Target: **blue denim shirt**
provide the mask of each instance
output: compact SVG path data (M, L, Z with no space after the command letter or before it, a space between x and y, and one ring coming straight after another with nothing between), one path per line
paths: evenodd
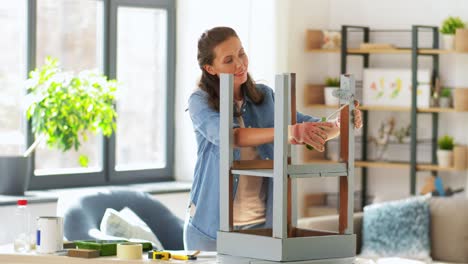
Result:
M210 107L207 102L208 94L201 89L197 89L189 98L189 112L192 120L198 146L197 155L197 160L194 172L194 179L190 196L190 200L196 207L196 211L191 220L191 224L201 232L211 238L216 239L217 232L219 228L219 150L220 137L219 134L220 114ZM241 109L244 122L246 128L270 128L274 127L274 91L266 85L258 84L256 86L264 95L264 99L262 103L257 105L246 95L243 105ZM266 201L266 227L271 227L272 209L272 192L273 188L272 179L268 177L268 193ZM257 146L257 152L262 159L273 159L273 143ZM297 112L297 123L308 122L316 122L321 119L301 114ZM235 197L238 184L238 175L234 175L233 193ZM234 149L234 160L240 160L240 149ZM235 117L233 127L239 127Z

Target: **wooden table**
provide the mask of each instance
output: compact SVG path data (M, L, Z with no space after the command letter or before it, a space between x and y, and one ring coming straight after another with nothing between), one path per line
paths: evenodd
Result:
M155 263L153 262L170 264L177 263L191 263L210 264L217 263L216 258L216 252L202 252L196 261L188 261L172 260L168 261L147 259L147 254L144 253L141 260L121 260L114 256L110 257L103 257L87 259L81 258L75 258L66 256L50 255L41 255L34 252L21 254L14 252L12 244L0 246L0 263L17 264L30 264L34 263L41 264L96 264L123 263L133 264L150 263Z
M50 255L41 255L34 252L21 254L14 252L12 243L6 245L0 246L0 263L13 264L94 264L122 263L129 264L154 263L175 264L177 263L210 264L218 263L227 264L278 264L281 262L275 262L235 257L224 255L217 255L216 252L203 252L199 254L197 260L189 261L171 260L167 261L163 260L153 260L147 259L147 254L143 254L141 260L121 260L114 256L110 257L103 257L87 259L81 258L75 258L66 256ZM359 264L371 264L367 262L353 261L355 258L347 258L345 259L334 259L310 261L282 262L280 263L301 264L348 264L352 263Z

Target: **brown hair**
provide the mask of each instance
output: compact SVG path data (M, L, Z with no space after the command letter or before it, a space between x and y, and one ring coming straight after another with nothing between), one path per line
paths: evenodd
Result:
M202 71L202 75L198 84L199 88L200 88L209 94L208 103L213 109L219 112L220 96L220 92L219 77L216 75L212 75L205 70L203 66L206 65L212 65L215 58L214 50L216 46L232 37L238 38L237 34L232 28L226 27L216 27L204 32L201 36L198 42L198 52L197 57L199 66ZM241 90L256 104L260 104L263 100L264 96L262 92L257 89L249 73L247 76L247 81L241 85Z

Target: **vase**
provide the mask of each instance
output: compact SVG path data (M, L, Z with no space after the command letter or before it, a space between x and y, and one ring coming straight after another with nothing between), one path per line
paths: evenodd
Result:
M0 194L4 195L8 195L23 196L28 187L29 183L30 174L32 166L32 160L30 157L16 156L4 156L0 158Z
M440 97L439 100L439 107L444 108L450 108L451 106L451 98L449 97Z
M331 105L338 106L339 104L339 100L337 97L333 96L333 91L334 91L339 88L337 87L325 87L324 90L325 104L327 105Z
M452 167L453 159L453 151L451 150L444 150L438 149L437 151L437 155L438 165L441 167Z
M443 44L443 48L446 50L453 50L455 49L454 45L455 41L454 35L452 34L443 34L442 36Z

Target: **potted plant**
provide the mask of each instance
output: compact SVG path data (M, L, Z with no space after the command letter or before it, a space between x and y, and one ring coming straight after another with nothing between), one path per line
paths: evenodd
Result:
M439 106L443 108L450 108L451 106L451 99L452 91L451 89L447 87L443 87L440 93L439 102Z
M48 57L42 67L30 72L26 85L28 93L26 102L27 106L26 115L31 124L31 128L36 140L22 156L9 157L0 162L0 171L5 172L0 179L0 194L7 194L22 195L27 188L31 165L30 155L41 142L45 141L48 147L58 149L64 152L71 149L79 150L82 141L86 141L88 131L96 134L99 132L108 137L116 130L115 120L117 116L114 105L117 82L113 80L107 80L107 77L95 71L83 71L75 75L70 72L60 70L58 60ZM78 161L81 166L87 167L88 157L81 154Z
M437 158L439 166L444 167L450 167L452 166L453 158L454 138L450 136L446 135L444 135L444 136L438 139L438 143Z
M333 105L337 106L339 103L339 99L332 94L335 89L339 88L340 84L340 79L337 77L327 77L325 80L325 86L324 90L325 104L328 105Z
M444 20L440 29L440 33L442 33L443 45L444 49L451 50L455 49L454 48L454 37L457 29L464 28L465 26L464 22L458 17L449 17Z

